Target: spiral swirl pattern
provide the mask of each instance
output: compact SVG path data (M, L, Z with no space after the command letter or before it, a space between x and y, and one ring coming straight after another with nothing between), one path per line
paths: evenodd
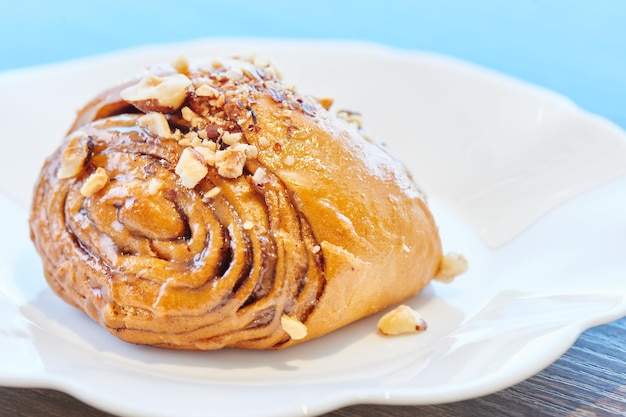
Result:
M112 106L116 112L102 115L79 128L88 137L90 152L82 170L73 178L59 179L58 174L67 142L47 161L35 194L31 224L34 240L43 256L46 275L52 286L67 301L81 308L123 340L177 349L216 349L226 346L246 348L276 348L291 338L280 326L284 315L304 323L324 288L323 258L306 218L301 215L289 192L275 175L265 173L261 184L253 181L253 173L261 167L257 161L247 161L241 176L225 178L212 168L193 189L182 185L175 168L185 147L182 140L160 137L141 125L140 114L127 113L128 107L101 102L99 110ZM80 190L98 167L108 173L108 182L95 193L85 196ZM169 115L169 124L187 132L195 130L178 112ZM231 119L241 115L232 114L221 120L221 127L238 129ZM202 104L198 97L190 98L196 108ZM205 110L205 121L213 115Z

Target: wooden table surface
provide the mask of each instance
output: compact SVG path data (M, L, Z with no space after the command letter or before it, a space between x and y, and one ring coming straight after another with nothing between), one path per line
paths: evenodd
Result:
M508 389L480 398L448 404L425 406L406 406L360 405L348 407L326 414L322 417L394 417L435 416L439 417L458 416L539 416L626 416L626 318L588 330L578 340L560 359L543 371L531 378ZM50 390L0 387L0 417L111 417L112 415L95 409L63 393Z

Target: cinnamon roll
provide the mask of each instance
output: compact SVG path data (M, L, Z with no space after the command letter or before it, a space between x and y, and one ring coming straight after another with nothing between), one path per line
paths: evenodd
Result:
M54 292L124 341L173 349L210 350L226 347L253 349L282 348L316 338L415 295L437 274L442 257L437 227L421 192L403 166L379 146L363 137L353 114L345 113L343 119L330 112L327 100L317 100L283 84L273 66L250 59L228 59L188 62L181 58L172 64L150 69L144 76L104 92L81 110L62 145L46 160L35 188L30 219L31 237L42 259L46 279Z

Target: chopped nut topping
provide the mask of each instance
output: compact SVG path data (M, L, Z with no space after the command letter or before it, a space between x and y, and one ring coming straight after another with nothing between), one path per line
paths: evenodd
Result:
M294 340L301 340L307 336L307 328L305 324L294 318L290 317L286 315L281 315L281 325L284 331Z
M198 96L205 97L214 98L219 96L219 91L211 86L207 84L204 84L199 86L199 87L195 89L195 94Z
M183 136L182 131L181 133L180 129L176 128L173 132L171 138L172 139L177 141L181 139Z
M313 254L315 254L319 252L320 252L321 248L319 245L314 245L316 246L313 246L312 250L311 250Z
M245 230L250 230L254 228L254 223L250 221L246 221L245 223L244 221L243 228Z
M200 141L197 131L195 131L191 130L185 134L179 143L182 146L193 146L199 142ZM182 144L180 143L182 140Z
M193 188L208 174L208 169L201 154L192 148L185 148L181 154L180 158L175 168L175 172L180 177L182 185L188 188Z
M260 68L268 75L279 80L283 77L273 63L267 60L254 57L252 62L254 66Z
M270 180L269 179L266 172L266 170L262 167L257 168L257 169L252 177L253 182L258 185L262 185L268 182Z
M80 190L80 192L84 197L88 197L97 192L103 189L108 182L109 178L108 174L104 168L98 167L95 172L91 174L83 184Z
M223 133L223 129L217 125L212 124L208 124L204 130L204 134L205 134L207 139L213 140L217 140L221 135Z
M243 77L243 73L240 68L233 68L228 70L225 74L226 77L231 80L235 81L239 80Z
M191 139L185 136L183 136L183 138L178 141L178 144L181 146L186 147L191 146Z
M204 147L209 149L213 151L216 151L217 147L217 144L214 142L207 140L202 140L198 147Z
M240 132L233 133L225 131L222 136L221 138L224 143L228 145L233 145L241 141L242 137L242 133Z
M216 153L215 148L212 149L211 147L201 145L199 146L194 146L193 149L201 155L208 166L213 166L215 165Z
M183 119L189 122L191 122L192 118L199 117L192 109L186 106L181 109L181 115Z
M220 108L224 106L226 98L224 94L220 94L217 98L218 99L210 100L209 99L209 104L214 107L216 108Z
M216 186L217 187L214 187L206 193L204 195L202 199L204 202L208 202L211 199L215 197L221 192L221 188Z
M276 115L280 117L296 116L293 111L313 115L321 107L313 97L297 95L294 89L272 79L281 77L270 63L252 60L214 62L211 68L202 70L190 64L183 55L172 61L172 66L178 73L165 76L149 75L136 84L122 91L122 97L146 114L139 118L139 124L156 136L175 139L182 149L175 171L185 187L194 188L214 167L219 175L225 178L236 178L244 174L247 168L259 166L254 162L247 162L258 158L260 150L273 150L280 154L282 150L281 144L262 136L253 144L248 143L252 136L264 132L255 109L259 99L257 92L272 91L271 98L279 105ZM251 179L258 186L275 179L262 168L256 168ZM276 157L287 167L294 166L299 161L285 152ZM320 104L330 106L331 99L319 99Z
M377 326L380 332L385 335L395 335L421 332L427 330L427 324L418 312L405 305L400 305L382 316L378 321Z
M438 273L434 278L435 280L448 283L452 281L455 277L463 273L467 270L468 266L468 262L466 258L459 254L449 253L442 258Z
M172 134L167 120L164 114L157 112L150 112L138 118L139 125L148 129L153 135L158 136L162 138L171 138Z
M204 124L206 122L205 121L201 116L196 113L190 108L186 106L181 109L181 114L184 120L190 122L192 127L196 128Z
M67 146L61 156L61 167L57 174L60 179L70 178L74 177L80 173L89 154L89 137L84 131L77 131L70 136Z
M247 145L245 151L247 159L254 159L258 157L258 149L256 146L252 145Z
M191 146L195 148L196 147L201 147L203 143L203 141L196 133L196 137L195 138L191 140Z
M258 138L258 144L261 149L265 149L269 148L271 144L269 140L266 137L262 136Z
M292 166L295 164L295 160L293 156L292 155L288 155L283 159L283 163L287 166Z
M120 94L122 99L131 103L142 110L151 110L153 106L150 102L155 100L158 107L174 111L180 108L186 98L187 92L191 85L191 81L185 74L176 74L163 77L159 77L152 75L148 75L137 84L123 90Z
M326 110L329 110L332 105L334 101L334 99L330 98L318 98L317 100L322 107Z
M260 80L259 76L255 73L257 72L251 72L247 69L245 68L241 68L241 70L244 76L252 80Z
M181 54L181 55L177 56L171 64L174 69L179 73L187 75L189 72L189 63L186 57L185 56Z
M245 148L241 148L237 146L222 150L218 150L215 155L215 165L218 170L219 175L226 178L236 178L242 175L246 159Z
M208 135L206 130L205 129L197 131L198 136L202 139L204 140L208 140Z

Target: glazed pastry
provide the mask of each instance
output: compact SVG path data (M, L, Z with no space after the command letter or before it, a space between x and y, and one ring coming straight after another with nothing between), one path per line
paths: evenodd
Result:
M63 300L80 309L122 340L174 349L207 350L223 348L278 349L316 338L413 296L437 274L442 257L438 231L421 191L415 186L405 168L380 147L362 137L353 114L343 113L348 122L330 113L328 100L316 100L285 86L272 66L248 58L189 62L180 58L174 64L148 70L145 76L106 91L82 109L64 142L46 161L35 190L30 221L32 239L41 256L48 284Z

